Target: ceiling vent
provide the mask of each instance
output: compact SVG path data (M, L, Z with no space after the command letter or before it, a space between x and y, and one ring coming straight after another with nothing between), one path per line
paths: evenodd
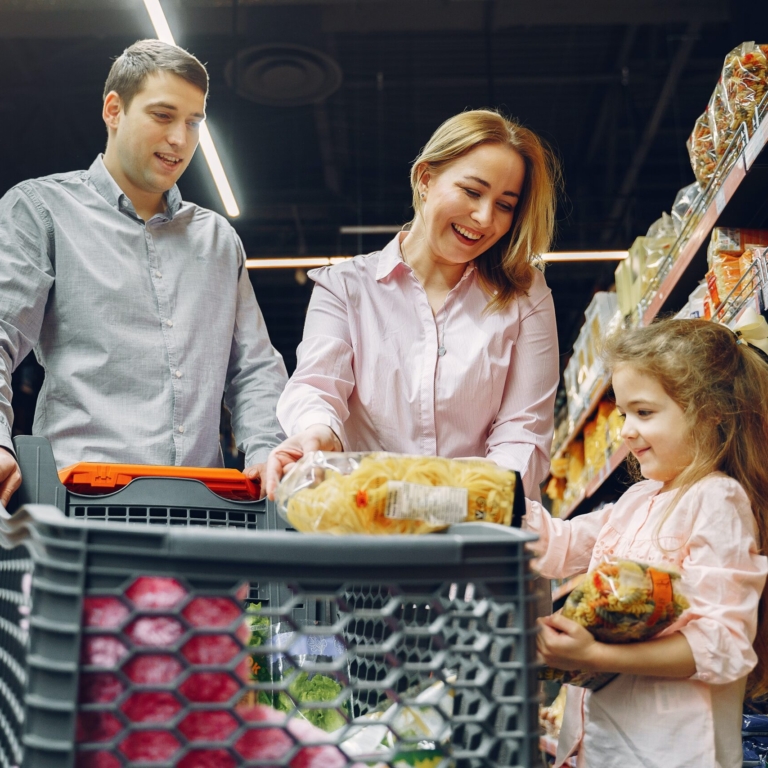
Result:
M241 96L258 103L271 106L299 106L320 102L336 91L342 83L342 72L337 63L325 53L307 47L291 44L269 44L250 47L239 51L235 59L229 61L225 71L227 83ZM235 73L235 62L237 62L237 73Z

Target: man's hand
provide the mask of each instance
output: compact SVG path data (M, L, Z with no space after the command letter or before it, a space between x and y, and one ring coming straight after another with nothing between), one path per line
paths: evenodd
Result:
M266 491L270 500L274 500L277 486L282 476L291 469L298 459L302 457L305 453L319 450L336 452L344 449L340 440L330 427L323 425L314 425L286 440L272 451L268 459L266 473Z
M13 455L7 449L0 447L0 503L5 507L7 507L11 497L21 484L21 474L17 463Z
M540 631L537 637L537 649L542 661L550 667L567 671L574 670L598 671L593 669L601 645L588 630L577 623L562 616L559 612L549 616L537 619Z
M260 485L260 495L262 499L265 494L265 484L263 479L265 476L267 464L265 463L256 463L244 469L243 474L249 479L255 483Z

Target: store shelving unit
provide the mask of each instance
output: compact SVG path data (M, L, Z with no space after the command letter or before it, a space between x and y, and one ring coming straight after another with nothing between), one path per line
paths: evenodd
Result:
M561 519L566 519L572 516L581 506L585 501L593 497L603 484L624 461L627 457L629 452L626 446L623 444L607 457L606 462L596 475L591 479L582 493L573 501L571 505L562 512L560 516Z
M557 448L551 457L554 459L562 458L568 448L573 441L581 432L586 423L610 388L610 381L605 377L599 377L593 387L587 404L574 424L567 437Z
M765 208L765 185L768 181L768 95L755 113L751 138L746 124L742 124L717 167L713 179L696 204L688 221L641 302L636 316L631 319L633 323L648 325L664 310L681 306L691 289L703 277L706 270L706 242L714 226L755 226L749 219L761 205ZM763 306L768 305L768 265L764 262L747 273L718 310L721 321L733 326L746 306L760 300ZM592 478L578 498L561 514L561 518L568 518L581 511L629 454L623 446L609 457L600 472ZM569 446L579 435L610 387L610 382L600 378L593 388L588 403L574 423L573 427L553 453L553 458L561 458ZM761 216L768 219L768 211L762 210Z

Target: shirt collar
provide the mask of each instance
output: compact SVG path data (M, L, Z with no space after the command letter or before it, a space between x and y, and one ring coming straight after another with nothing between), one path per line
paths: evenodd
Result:
M108 203L119 210L128 210L135 214L133 206L129 199L106 168L103 161L103 154L99 154L92 164L89 170L89 178L94 187ZM182 203L182 199L178 188L175 184L166 194L166 208L165 217L170 220L178 211Z
M404 237L403 233L398 233L382 250L378 262L376 274L376 280L379 281L384 279L390 275L395 268L399 265L405 266L401 251L400 244L401 237Z
M376 280L380 281L389 276L398 265L407 266L404 261L400 243L407 233L403 232L399 232L382 250L378 263L376 274ZM459 283L463 282L475 271L476 267L474 261L467 263L465 270Z

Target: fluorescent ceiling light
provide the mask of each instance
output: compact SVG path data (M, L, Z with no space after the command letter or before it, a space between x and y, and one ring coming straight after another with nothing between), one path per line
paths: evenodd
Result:
M162 41L172 45L176 44L164 13L160 4L159 0L143 0L156 34L157 38Z
M239 216L240 211L224 170L207 125L203 122L200 127L200 145L227 214L232 218ZM176 44L159 0L143 0L158 39L172 45Z
M334 257L309 257L253 258L246 260L246 268L251 269L288 268L298 269L303 268L310 268L334 265L351 259L351 256L336 256Z
M396 233L402 231L402 225L355 225L351 226L343 226L339 228L339 233L351 235L356 234L375 234Z
M580 251L576 252L558 252L546 253L541 256L542 260L546 262L593 261L620 261L628 258L628 251Z
M251 258L246 260L246 268L253 269L290 268L294 269L311 268L334 265L351 259L353 256L334 256L332 257L290 257L268 258ZM542 259L547 262L590 261L619 261L628 258L628 251L586 251L584 252L559 252L543 254Z

